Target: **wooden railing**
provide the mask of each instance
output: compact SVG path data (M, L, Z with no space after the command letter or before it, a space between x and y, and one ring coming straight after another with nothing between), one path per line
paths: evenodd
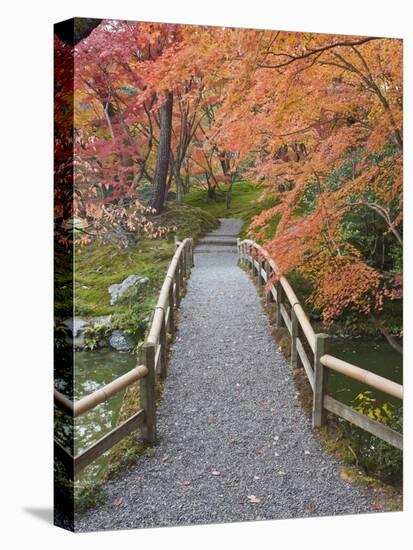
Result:
M307 375L308 380L313 392L312 423L314 427L322 427L326 422L326 412L329 411L343 418L400 449L404 446L402 434L333 398L327 394L327 376L329 370L333 370L351 378L359 381L399 399L403 399L403 387L399 384L361 368L346 362L326 353L327 334L316 334L306 314L286 277L281 274L279 269L275 262L264 248L252 240L246 239L241 241L238 239L238 254L240 264L249 267L257 277L259 286L265 286L267 301L275 301L277 305L275 324L278 328L284 323L291 337L291 367L296 369L298 356ZM301 327L301 331L313 355L313 360L311 361L299 336L298 327Z
M143 441L151 444L155 442L156 436L156 406L155 383L156 378L165 378L167 366L167 333L173 334L174 330L174 312L179 306L185 280L189 277L190 271L193 264L193 239L186 239L181 242L176 240L176 250L165 277L152 318L148 334L142 347L141 357L138 366L98 390L74 403L58 391L54 389L54 402L57 407L68 415L72 423L74 419L84 414L140 379L140 401L141 409L134 414L77 456L72 456L55 438L55 454L72 474L74 478L81 470L132 432L140 428Z

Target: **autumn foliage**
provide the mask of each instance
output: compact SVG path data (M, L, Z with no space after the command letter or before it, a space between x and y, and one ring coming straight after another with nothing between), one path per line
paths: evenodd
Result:
M277 193L280 203L256 216L250 228L251 235L265 244L284 274L296 269L313 284L312 302L328 323L347 309L369 314L381 309L385 301L401 298L402 196L403 137L402 120L402 42L396 39L110 21L104 21L74 48L74 127L75 215L84 221L84 240L119 225L132 232L142 231L157 235L163 232L151 222L152 208L140 197L143 184L159 185L159 148L164 130L160 114L167 97L172 103L170 147L165 182L166 191L175 190L178 201L196 179L213 195L217 185L230 188L238 173L266 187L264 194ZM277 219L277 232L269 237L268 228ZM57 53L69 47L57 39Z

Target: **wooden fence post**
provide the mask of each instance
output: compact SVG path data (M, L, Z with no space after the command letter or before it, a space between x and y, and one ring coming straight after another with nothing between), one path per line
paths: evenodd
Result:
M297 368L297 334L298 324L297 317L293 306L291 309L291 350L290 365L292 369Z
M326 368L321 364L320 359L326 352L326 341L329 335L325 334L315 334L315 341L314 366L314 385L312 417L312 423L313 427L320 427L324 425L326 421L326 410L324 409L323 402L326 386L326 381L327 377Z
M189 244L188 240L185 244L184 253L184 262L185 268L184 272L186 278L187 276L188 278L190 269L189 250Z
M282 325L281 305L283 300L283 290L280 281L278 281L275 286L276 290L277 301L276 314L275 324L276 328L280 328Z
M261 271L264 267L264 260L259 259L258 261L258 265L259 264L257 269L258 273L258 283L259 287L262 287L264 284L264 277L263 279Z
M165 316L165 312L163 309L162 321L159 338L159 342L161 347L160 352L160 372L159 374L161 379L166 378L167 360L167 342L166 333Z
M176 267L174 278L175 280L175 306L176 310L179 306L180 302L180 278L181 280L180 271L180 261L178 260Z
M252 272L253 276L257 276L258 272L257 268L256 267L255 262L257 259L253 254L252 256Z
M266 288L269 288L269 284L271 273L271 267L268 261L266 261L265 264L265 269L267 276L267 283L268 287ZM267 290L266 295L266 303L268 304L272 302L273 302L273 296L271 291L269 290Z
M171 278L168 296L169 314L169 325L168 329L171 335L173 334L174 330L174 293L173 288L174 280L172 279Z
M190 240L190 266L193 267L194 267L194 242L192 237Z
M142 348L142 361L148 370L148 374L140 380L140 404L145 412L145 420L142 426L142 436L145 442L152 444L156 439L156 407L155 384L155 348L154 344L146 342Z
M180 257L179 258L179 270L180 288L183 289L184 285L185 263L184 265L184 254L181 253Z
M191 245L190 241L187 241L186 248L187 251L186 256L186 268L187 277L191 276L190 275L192 265L191 252Z

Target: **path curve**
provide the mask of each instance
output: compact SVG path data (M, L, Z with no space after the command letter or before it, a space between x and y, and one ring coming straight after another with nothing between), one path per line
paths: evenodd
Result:
M272 340L270 326L249 276L237 266L236 248L205 243L195 249L195 264L181 308L176 341L172 352L162 401L158 415L158 440L153 457L138 457L135 464L121 477L106 485L107 503L76 517L76 530L83 531L195 524L342 514L366 512L370 510L368 496L363 490L341 479L339 472L340 464L324 451L311 429L311 423L302 410L287 362ZM224 219L214 235L238 235L242 223L238 220ZM116 499L122 499L122 505L114 505Z

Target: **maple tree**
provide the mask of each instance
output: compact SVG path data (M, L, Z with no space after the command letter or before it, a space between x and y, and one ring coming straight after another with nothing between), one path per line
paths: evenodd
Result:
M386 301L402 297L402 174L403 152L402 111L402 43L398 39L130 22L104 20L75 46L75 123L75 216L87 221L82 239L120 226L133 233L143 231L156 236L163 232L152 223L151 214L162 212L167 192L175 185L178 202L196 179L205 186L211 200L218 186L225 186L229 206L233 182L241 169L250 180L265 185L264 195L275 193L281 198L277 205L263 210L251 223L250 234L265 244L284 274L296 269L314 285L309 301L322 312L326 324L350 309L373 317ZM148 182L153 191L149 204L141 199L140 190ZM277 220L276 236L269 236L268 229Z
M397 262L388 269L384 260L367 254L359 234L366 230L367 210L372 211L376 240L400 257L402 242L402 49L400 40L341 36L262 32L258 40L247 34L243 41L245 57L229 86L220 117L222 139L245 155L250 151L256 151L256 162L250 173L253 178L264 180L268 190L276 191L282 199L278 205L265 211L254 220L250 230L254 236L263 240L284 273L296 268L311 281L314 289L309 299L323 314L327 324L348 308L370 315L375 322L374 311L382 308L384 300L401 298L401 264ZM266 239L266 227L275 216L279 219L275 238ZM241 80L238 75L248 67L248 76ZM231 112L231 118L224 120L225 113ZM359 215L358 228L355 219L355 211Z

